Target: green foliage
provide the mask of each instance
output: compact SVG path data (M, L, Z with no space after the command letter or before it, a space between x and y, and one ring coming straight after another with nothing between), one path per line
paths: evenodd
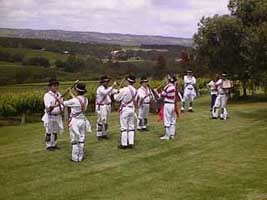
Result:
M38 91L32 91L30 92L25 92L17 93L9 92L2 94L0 94L0 116L5 117L18 115L19 116L26 113L36 113L40 112L43 108L42 97L42 92Z
M0 48L0 61L18 62L20 62L24 59L24 55L21 53L12 52L6 51Z
M13 90L10 88L6 88L6 90L1 89L3 90L2 91L0 95L0 117L20 116L23 114L42 113L44 108L43 105L43 96L45 92L45 86L39 87L39 89L38 90L38 86L34 86L27 88L26 86L24 87L18 87ZM88 98L90 107L89 108L88 112L92 112L94 111L95 99L95 95L96 89L98 85L94 83L91 83L87 84L87 91L88 91L85 96ZM70 84L64 85L61 88L62 92L63 91L68 88ZM19 93L16 91L20 91Z
M200 22L198 32L194 37L195 45L194 53L197 58L197 62L205 66L206 64L212 73L226 71L231 74L232 78L242 80L243 93L246 97L246 89L250 87L254 91L259 84L264 82L264 79L262 75L267 73L267 25L267 2L264 0L230 0L228 7L231 11L231 15L219 16L217 15L211 18L203 18Z
M32 65L45 67L49 67L50 65L50 63L48 59L44 57L30 57L32 58L24 59L22 63L24 65Z
M34 82L43 82L47 81L52 77L56 77L60 80L73 80L77 79L76 75L60 71L54 68L47 68L32 66L26 66L15 63L4 62L0 62L0 85L5 85Z
M215 16L212 18L203 18L199 24L198 34L194 35L194 40L196 45L195 52L197 56L198 61L203 64L208 64L209 69L213 72L219 72L226 71L232 74L239 74L244 72L244 62L242 57L240 53L240 47L242 40L243 33L242 26L241 22L237 19L230 16Z
M228 7L231 12L231 15L241 19L243 24L248 27L261 25L261 24L266 22L267 21L267 17L266 13L267 9L267 2L264 0L230 0L229 3Z
M120 46L116 45L95 44L87 43L88 44L74 42L58 41L53 40L35 39L30 39L22 38L24 39L16 38L0 38L0 45L4 47L18 48L22 48L38 50L44 50L58 53L62 53L66 51L67 51L71 54L90 55L98 58L102 58L107 57L112 50L120 50L121 48Z

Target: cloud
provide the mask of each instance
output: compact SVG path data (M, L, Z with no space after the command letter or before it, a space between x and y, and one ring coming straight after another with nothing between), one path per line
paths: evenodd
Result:
M211 16L215 14L223 14L228 13L227 6L228 0L186 0L188 1L180 0L45 0L0 0L0 27L19 28L48 29L58 29L78 31L116 32L122 33L158 35L182 37L191 37L196 32L198 23L202 16Z

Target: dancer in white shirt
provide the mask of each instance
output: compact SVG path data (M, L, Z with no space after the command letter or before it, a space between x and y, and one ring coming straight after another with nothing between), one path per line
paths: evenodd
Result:
M119 102L121 103L120 108L120 117L121 135L119 148L123 149L132 148L133 148L134 144L135 132L135 110L137 99L137 90L134 88L135 78L134 76L128 76L126 79L127 82L127 86L121 89L120 89L118 93L114 95L114 99Z
M63 107L60 103L61 99L62 101L61 95L58 91L59 82L55 79L51 79L49 82L48 87L49 87L49 91L45 94L43 99L45 108L45 113L42 119L45 129L45 141L47 150L53 151L52 150L58 149L57 144L57 139L58 133L63 132L63 123L62 119Z
M183 103L181 109L182 112L186 111L185 110L185 103L188 102L188 110L189 112L193 112L193 102L195 97L197 96L195 88L196 83L196 79L192 74L192 70L188 70L186 76L184 76L184 86Z
M70 118L69 123L70 141L72 146L71 160L75 162L79 162L83 160L84 156L84 150L85 136L86 132L91 132L91 126L85 115L88 105L88 100L84 95L86 92L86 88L85 84L80 83L74 88L77 96L74 95L70 89L70 94L72 97L72 99L62 102L64 106L71 108Z
M137 129L140 131L148 131L147 127L148 123L148 117L147 119L150 110L150 106L151 102L155 100L155 98L152 91L148 85L148 81L149 82L146 77L142 77L140 82L141 86L140 87L137 91L137 98L138 112L138 116Z
M112 86L109 86L110 78L106 76L102 76L100 79L100 85L97 89L96 94L96 109L97 118L96 133L96 137L99 139L108 139L108 122L111 112L111 106L112 102L111 97L114 94L118 92L118 90L113 88L117 85L115 81Z

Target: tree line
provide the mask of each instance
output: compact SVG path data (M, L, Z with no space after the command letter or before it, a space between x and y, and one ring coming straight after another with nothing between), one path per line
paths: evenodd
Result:
M228 72L231 76L232 79L240 80L243 88L243 95L246 96L248 87L252 89L252 93L255 93L257 87L264 87L266 93L267 89L267 45L267 0L230 0L228 6L231 15L225 15L221 16L217 15L213 17L203 17L198 25L198 32L194 36L194 47L192 51L194 62L213 73L224 71Z
M59 53L64 53L66 50L69 54L73 54L88 55L93 56L99 58L107 57L111 51L115 50L119 50L122 48L118 45L99 44L89 43L85 43L71 42L55 40L36 39L20 38L14 38L0 37L0 45L4 47L15 48L23 48L39 50L44 50Z
M0 50L0 61L13 62L20 62L24 65L32 65L46 67L50 67L51 64L50 63L49 59L46 58L41 56L35 57L25 57L25 55L21 53L17 53L8 51Z

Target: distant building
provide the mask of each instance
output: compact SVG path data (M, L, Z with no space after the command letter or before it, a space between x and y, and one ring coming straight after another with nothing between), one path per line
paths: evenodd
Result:
M112 60L119 60L124 57L125 57L126 53L127 53L126 50L115 50L110 52Z

